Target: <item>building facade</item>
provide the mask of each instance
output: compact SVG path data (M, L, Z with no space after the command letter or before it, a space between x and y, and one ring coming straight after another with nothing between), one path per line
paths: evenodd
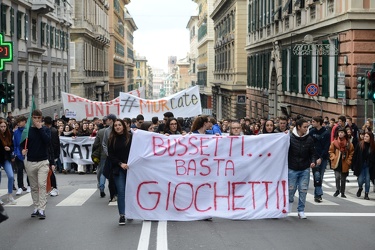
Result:
M189 72L188 72L191 79L191 86L195 86L197 83L197 66L198 46L197 48L198 42L198 35L197 37L198 29L198 16L191 16L188 23L186 28L189 30L190 38L190 48L188 58L189 64L190 62Z
M134 71L134 76L133 76L135 84L134 85L134 89L137 89L141 87L145 88L145 92L147 88L148 76L148 69L147 60L145 56L141 56L137 55L134 58L134 62L135 66Z
M37 108L42 110L45 116L63 115L63 108L61 100L61 91L70 92L70 87L69 80L70 76L69 67L69 33L72 22L71 14L72 8L69 1L54 1L50 0L32 1L18 1L2 0L1 5L0 31L3 35L4 41L13 43L13 61L5 63L4 68L0 75L1 82L6 82L14 84L15 97L12 103L2 105L2 112L1 116L5 117L6 111L12 111L14 116L28 113L30 109L31 98L33 95Z
M133 46L134 38L133 33L138 29L133 19L127 9L125 8L125 22L126 44L126 50L124 50L125 55L125 59L126 85L125 89L126 91L130 91L135 88L134 87L134 66L135 68L133 50L134 52Z
M207 114L212 112L207 111L212 109L212 82L214 82L214 78L213 74L214 70L214 35L213 22L210 15L213 10L213 4L214 0L193 0L198 6L198 21L197 26L198 30L197 37L197 46L198 50L197 59L197 83L200 87L200 92L202 107L204 111L205 109Z
M247 58L246 51L244 50L246 38L246 29L247 23L246 12L247 0L215 0L213 11L210 16L214 22L215 40L215 47L214 45L215 55L214 78L212 89L213 115L220 120L224 118L235 119L239 119L246 116L246 104L245 100L247 76L246 75L246 62Z
M352 0L343 1L337 0L248 0L248 28L246 45L248 74L247 85L247 115L251 117L275 117L281 115L294 116L301 114L307 117L319 115L337 118L341 114L352 116L356 122L362 125L364 121L364 102L357 97L357 77L362 76L375 60L375 51L373 46L375 39L375 0L366 0L362 1ZM316 91L306 93L306 85L313 83L313 90L319 89L316 97L311 97Z
M110 8L108 2L104 1L93 1L85 0L83 1L74 1L74 5L75 13L73 26L71 27L70 54L71 67L70 68L71 76L70 80L71 84L71 93L90 100L97 101L108 101L110 97L109 94L109 69L108 60L103 58L108 58L108 54L110 42L108 12Z
M110 44L108 56L109 68L109 95L111 99L115 98L119 96L120 92L125 92L126 82L125 64L128 56L132 57L132 52L128 51L126 42L125 23L126 12L125 5L129 4L131 0L113 0L113 6L110 7L109 14L109 22Z

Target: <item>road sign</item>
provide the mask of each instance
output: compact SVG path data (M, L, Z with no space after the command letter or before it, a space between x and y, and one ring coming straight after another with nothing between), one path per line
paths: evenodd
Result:
M0 33L0 70L1 72L4 68L4 62L11 62L13 59L13 43L11 42L6 42L2 39L4 38L2 33Z
M317 96L319 93L319 86L317 84L311 83L307 85L305 89L306 94L308 94L310 96Z

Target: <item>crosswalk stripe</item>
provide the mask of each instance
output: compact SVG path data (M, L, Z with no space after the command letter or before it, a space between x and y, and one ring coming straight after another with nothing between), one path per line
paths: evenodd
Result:
M339 204L332 202L328 200L323 200L323 202L319 203L315 202L314 199L314 195L308 193L306 197L306 201L313 204L314 205L322 206L326 206L339 205Z
M5 206L18 207L27 207L32 205L33 203L31 195L31 193L28 193L24 195L19 198L16 199L17 204L15 205L7 205Z
M97 189L79 189L76 191L68 197L56 205L57 206L81 206L95 193Z
M8 192L8 190L6 189L0 189L0 196L6 195Z
M374 200L365 200L363 197L363 195L361 198L355 197L351 197L350 195L346 194L347 198L341 198L340 195L337 198L345 200L361 205L366 206L375 206L375 204ZM325 192L325 194L331 195L335 194L332 192Z

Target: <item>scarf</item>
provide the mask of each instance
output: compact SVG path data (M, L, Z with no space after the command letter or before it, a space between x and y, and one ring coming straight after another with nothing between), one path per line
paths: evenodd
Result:
M346 138L336 138L338 139L334 140L334 143L335 147L339 149L341 151L339 152L344 152L346 150L347 142Z

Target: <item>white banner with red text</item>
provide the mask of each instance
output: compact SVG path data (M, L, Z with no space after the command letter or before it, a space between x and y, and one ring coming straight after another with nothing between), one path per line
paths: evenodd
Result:
M169 136L137 130L133 133L133 137L128 164L126 188L126 216L133 219L150 220L169 220L184 221L199 220L214 217L243 220L286 217L288 208L288 165L287 161L290 135L284 133L266 134L254 136L222 136L193 134Z
M93 101L68 93L62 92L62 99L66 117L70 118L74 118L79 121L85 119L93 119L94 117L103 118L103 116L107 116L109 114L114 114L119 117L120 113L120 96L110 101L104 102L97 101ZM127 94L141 98L145 98L145 91L144 87L139 88L139 89L128 92Z
M151 121L152 117L156 116L160 119L162 119L165 112L172 112L174 115L174 117L191 117L196 116L202 114L201 102L199 92L199 86L195 86L188 89L179 92L170 96L164 98L153 100L149 100L143 99L127 93L120 92L120 118L133 118L140 114L142 114L147 121Z
M60 158L63 162L70 163L74 162L82 165L89 164L93 164L92 159L91 161L92 146L96 137L81 136L83 137L68 137L60 136Z

